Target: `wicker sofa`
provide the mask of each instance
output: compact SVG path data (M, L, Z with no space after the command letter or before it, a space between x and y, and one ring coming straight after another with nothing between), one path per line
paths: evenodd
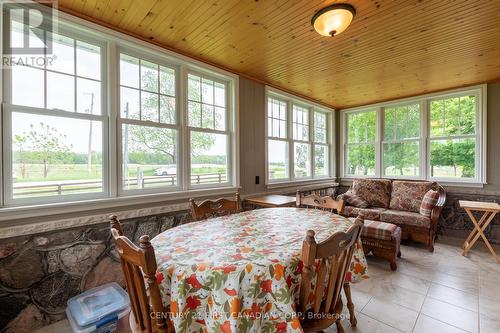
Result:
M361 210L363 211L366 219L396 224L402 231L402 239L410 239L414 241L424 243L432 253L434 249L434 244L439 218L446 199L446 193L443 187L437 183L425 181L416 181L381 179L355 179L350 190L368 204L369 208L360 208L348 205L345 207L344 214L350 217L356 217ZM439 192L439 198L437 204L433 209L430 218L419 213L421 203L424 196L430 188Z

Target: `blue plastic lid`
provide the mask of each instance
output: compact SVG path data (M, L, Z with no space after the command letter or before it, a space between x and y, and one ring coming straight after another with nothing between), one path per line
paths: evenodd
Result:
M113 282L89 290L68 300L68 309L77 325L80 327L88 326L96 323L103 318L110 315L119 313L130 306L128 295L117 283Z

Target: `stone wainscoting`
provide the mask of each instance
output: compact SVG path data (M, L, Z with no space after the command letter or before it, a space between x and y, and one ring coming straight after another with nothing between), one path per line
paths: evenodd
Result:
M0 243L0 333L18 333L31 332L38 328L64 318L67 300L71 297L96 286L115 281L124 286L124 280L119 259L116 254L107 223L1 240ZM152 237L165 230L190 221L191 215L186 211L172 213L126 220L122 221L125 235L137 244L140 236L146 234Z

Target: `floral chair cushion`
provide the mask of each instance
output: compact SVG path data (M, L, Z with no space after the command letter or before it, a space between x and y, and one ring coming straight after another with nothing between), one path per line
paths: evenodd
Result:
M390 204L389 208L395 210L407 211L411 212L420 213L420 208L424 197L426 193L430 190L435 188L436 183L430 182L402 181L392 181L392 190Z
M430 190L425 194L420 207L420 214L424 216L430 217L432 213L432 211L436 205L438 201L439 197L439 195L438 191Z
M368 208L369 204L350 190L340 196L342 199L346 201L346 203L352 206L360 208Z
M422 215L419 213L397 210L386 210L380 213L380 220L384 222L393 223L399 225L418 226L416 227L430 228L430 218Z
M365 201L372 207L384 208L388 208L391 198L391 180L385 179L355 179L353 182L352 189L355 194Z
M380 213L386 210L385 208L365 208L365 209L352 206L346 206L344 210L344 215L350 217L357 217L361 210L364 214L366 220L380 220Z

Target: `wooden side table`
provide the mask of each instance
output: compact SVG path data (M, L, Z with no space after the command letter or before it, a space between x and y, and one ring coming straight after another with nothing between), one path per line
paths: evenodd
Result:
M481 236L486 245L495 258L500 264L500 259L495 252L484 233L484 231L488 226L491 222L497 213L500 212L500 207L499 203L485 202L465 201L459 200L460 207L464 209L468 215L472 222L474 226L474 230L470 234L467 239L464 243L463 248L463 256L467 255L469 251L478 239L480 235ZM480 212L484 213L478 222L473 213L473 211Z
M296 199L295 197L280 195L276 195L270 194L272 195L265 195L247 198L244 200L245 204L260 207L266 208L285 207L294 207L296 203Z

